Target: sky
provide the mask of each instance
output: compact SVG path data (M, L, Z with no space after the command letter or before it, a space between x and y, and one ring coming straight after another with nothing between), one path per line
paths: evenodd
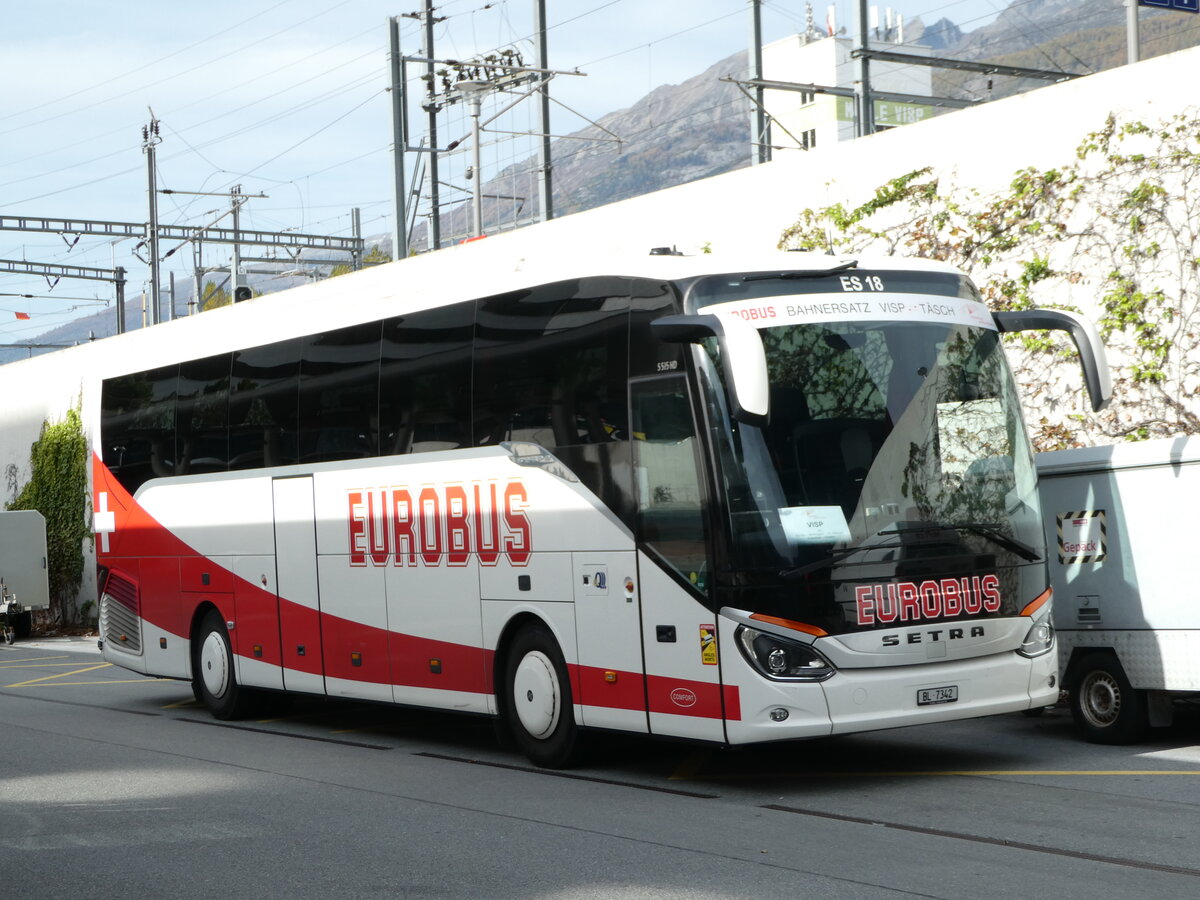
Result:
M172 0L77 0L32 4L6 0L0 7L0 215L142 223L148 221L148 176L142 129L157 119L156 186L182 193L158 194L160 224L230 226L228 192L237 184L251 199L242 207L241 228L351 236L351 208L359 208L365 236L392 233L391 107L388 86L388 18L422 10L423 0L209 0L197 4ZM551 83L553 134L570 134L606 113L629 106L659 85L679 83L749 45L749 0L547 0L549 66L562 72ZM0 345L28 342L56 326L112 305L115 289L107 282L63 278L54 285L41 276L11 273L0 263ZM461 59L513 46L531 63L533 0L441 0L435 5L437 57ZM0 260L127 270L126 297L137 297L148 283L149 267L137 240L0 230ZM946 16L968 31L992 21L1008 0L892 0L892 8L930 24ZM804 30L805 4L796 0L762 0L764 42ZM162 263L163 283L173 271L183 293L194 266L190 247L181 247ZM524 155L516 140L495 139L482 168L499 167ZM422 55L418 22L402 17L402 54ZM857 2L835 0L837 22L853 29ZM203 265L228 265L229 250L208 244ZM827 2L815 2L814 19L824 24ZM470 130L465 111L447 127Z

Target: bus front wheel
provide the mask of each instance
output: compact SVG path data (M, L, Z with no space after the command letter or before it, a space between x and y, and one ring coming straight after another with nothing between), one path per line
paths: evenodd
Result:
M568 673L561 651L553 636L543 624L527 626L517 636L509 650L505 670L505 712L510 732L519 749L536 765L551 768L565 768L575 760L579 739L578 729L574 721L573 703Z
M197 699L204 703L216 718L225 720L240 718L248 714L252 704L251 692L237 684L233 655L225 623L217 610L209 610L202 620L192 645L193 679L193 692Z
M1123 744L1135 742L1144 735L1148 727L1148 709L1143 693L1133 688L1116 658L1107 653L1091 653L1078 662L1073 688L1070 693L1072 715L1084 738L1090 742L1105 744Z

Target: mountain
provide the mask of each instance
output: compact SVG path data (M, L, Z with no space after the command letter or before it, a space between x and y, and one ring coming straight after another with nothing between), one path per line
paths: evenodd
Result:
M662 85L628 108L609 113L593 124L551 144L555 215L564 215L729 171L749 164L748 127L748 103L735 84L720 79L727 77L745 78L748 56L744 51L728 57L678 85ZM534 175L535 161L527 158L503 171L482 185L484 231L530 222L538 207L540 180ZM442 216L442 240L469 233L471 208L467 203ZM420 249L426 243L426 232L422 225L413 235L412 244Z
M1124 65L1127 60L1127 12L1124 0L1015 0L990 24L965 33L939 50L939 55L955 59L992 62L1019 67L1085 75ZM1195 16L1143 7L1139 9L1140 58L1149 58L1196 45L1200 40ZM993 76L934 69L934 93L957 98L998 99L1048 84L1047 80Z
M947 48L956 46L963 40L964 34L959 26L947 18L938 19L932 26L925 26L919 18L906 22L905 33L906 40L941 52L940 55L949 56L946 52Z

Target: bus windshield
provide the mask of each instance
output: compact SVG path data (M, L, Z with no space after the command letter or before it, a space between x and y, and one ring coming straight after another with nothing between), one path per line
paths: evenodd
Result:
M1013 381L995 328L955 321L858 320L808 321L761 327L770 381L770 419L762 428L732 421L726 409L718 342L709 340L700 371L723 491L729 538L723 568L733 583L824 582L991 572L1041 561L1045 554L1039 522L1033 461Z

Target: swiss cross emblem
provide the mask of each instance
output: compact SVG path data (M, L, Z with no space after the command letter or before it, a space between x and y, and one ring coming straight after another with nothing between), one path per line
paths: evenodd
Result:
M108 492L98 492L97 501L93 514L93 531L99 539L102 552L109 552L109 535L116 530L116 519L115 512L108 509Z

